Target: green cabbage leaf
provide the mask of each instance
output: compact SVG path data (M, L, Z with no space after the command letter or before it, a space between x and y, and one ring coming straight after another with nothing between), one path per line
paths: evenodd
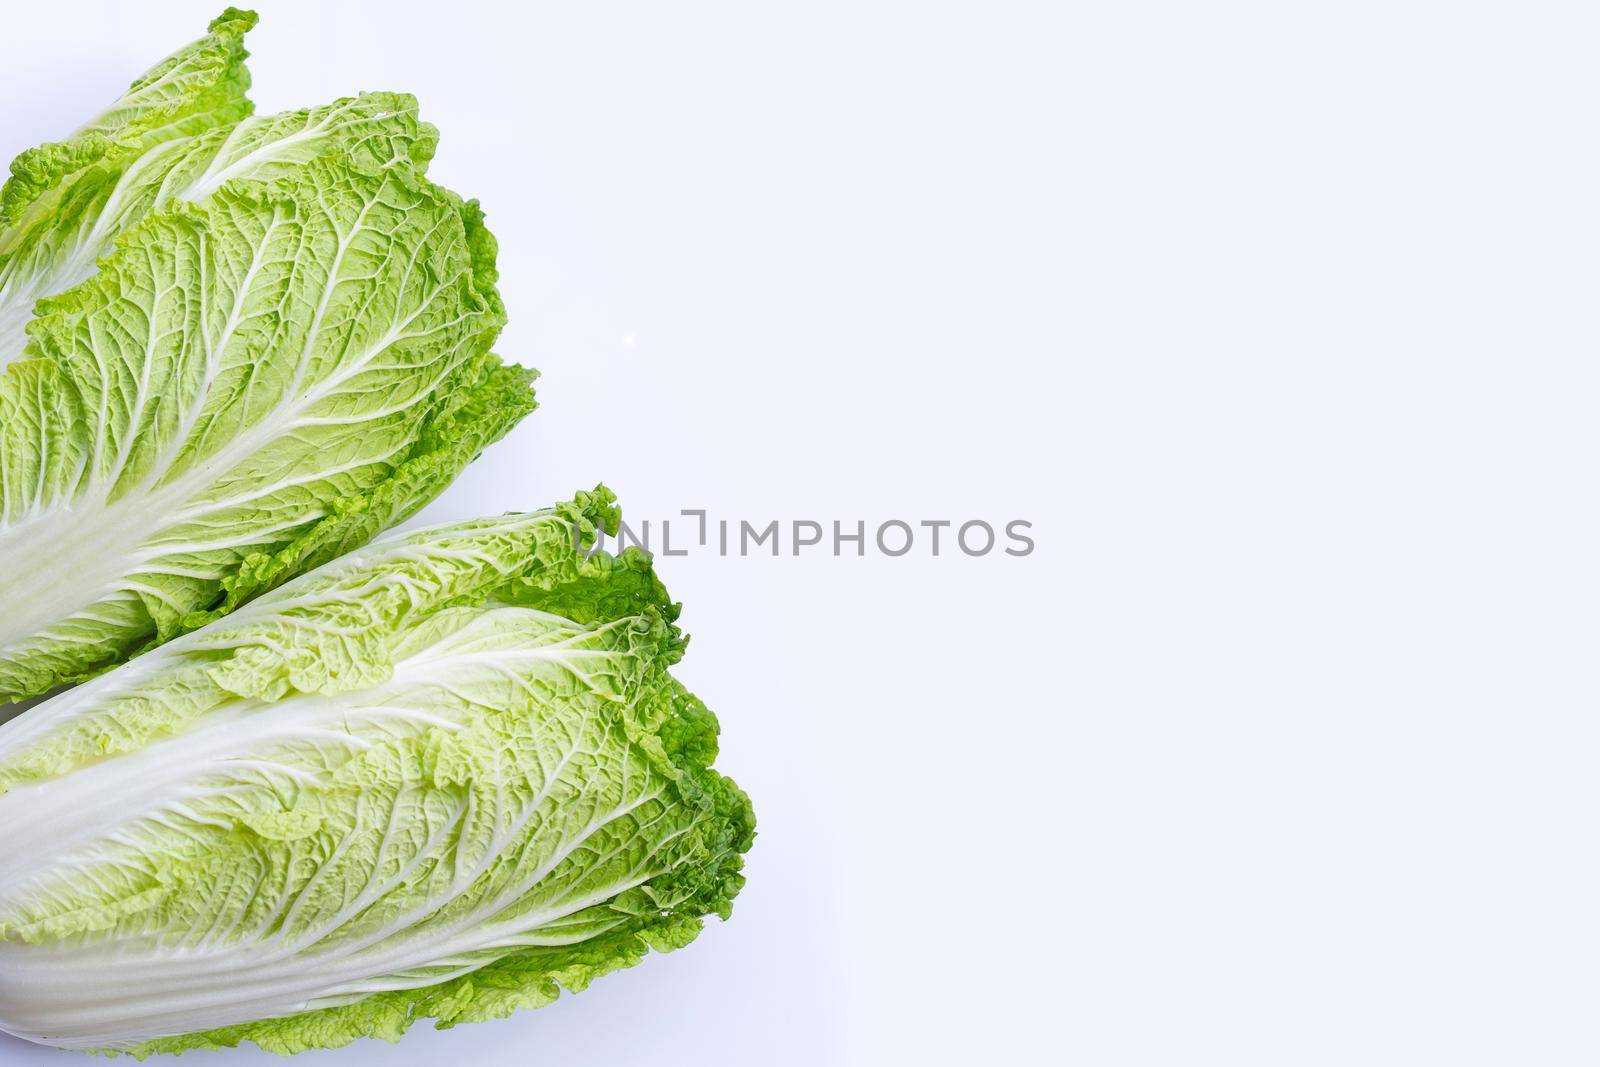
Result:
M213 21L206 36L173 54L134 81L119 99L65 140L28 149L11 164L11 176L0 190L0 366L22 356L25 326L37 298L62 291L92 274L95 259L122 227L138 218L141 196L128 196L126 190L145 183L149 162L209 131L233 125L251 113L243 36L256 22L255 14L230 8Z

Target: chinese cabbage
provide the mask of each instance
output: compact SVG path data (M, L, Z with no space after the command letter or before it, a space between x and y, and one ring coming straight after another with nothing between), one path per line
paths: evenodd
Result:
M394 1040L419 1016L442 1027L539 1006L604 974L693 940L705 914L728 915L754 822L745 794L709 767L717 751L716 719L667 672L684 648L671 603L642 553L586 555L598 525L615 531L616 512L603 488L554 509L426 529L361 548L0 727L0 847L10 859L0 878L0 1029L62 1047L147 1054L252 1042L279 1054L341 1045L362 1035Z

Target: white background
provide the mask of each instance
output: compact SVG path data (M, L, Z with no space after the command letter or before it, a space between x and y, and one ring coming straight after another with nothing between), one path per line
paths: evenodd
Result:
M660 563L695 638L682 674L723 718L723 767L750 789L762 826L732 923L557 1005L512 1019L306 1056L306 1064L814 1064L1335 1065L1593 1064L1598 1058L1597 726L1596 293L1600 291L1600 66L1590 5L1537 3L529 4L265 2L251 61L262 113L376 88L412 90L444 136L432 176L487 206L512 319L499 351L542 369L542 409L468 472L426 518L537 507L604 478L636 520L696 506L735 520L1031 519L1039 548L1029 557L735 558L701 552ZM67 133L152 60L201 32L213 3L10 5L0 28L0 130L7 152ZM71 1057L4 1039L0 1064L71 1063ZM185 1057L185 1066L265 1061L248 1050Z

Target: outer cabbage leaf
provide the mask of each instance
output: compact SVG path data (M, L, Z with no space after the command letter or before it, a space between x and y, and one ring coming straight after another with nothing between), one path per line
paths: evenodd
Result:
M615 529L609 493L599 490L554 509L419 531L365 547L0 727L0 848L17 861L0 873L0 1026L21 1036L66 1047L144 1053L253 1042L278 1053L341 1045L361 1035L395 1039L419 1016L444 1026L542 1005L602 974L691 941L706 914L728 915L754 825L747 798L709 766L716 753L716 719L667 672L683 651L675 610L641 553L584 556L597 524Z
M135 172L145 154L249 116L252 107L245 95L250 83L242 37L256 22L256 14L230 8L210 24L208 35L178 51L133 82L123 96L69 138L26 151L11 164L11 177L0 190L0 365L19 356L23 346L22 328L37 297L60 291L87 276L100 249L114 233L98 217L130 170Z
M383 107L385 135L365 139L388 164L370 169L346 153L281 167L267 180L227 179L200 204L170 203L121 236L90 281L39 303L28 357L0 375L0 554L7 566L0 593L0 700L18 700L91 675L358 543L430 500L474 455L533 407L528 371L503 365L487 351L505 318L494 284L494 243L476 206L422 180L394 148L421 143ZM221 141L244 144L243 125ZM369 108L371 97L332 110Z

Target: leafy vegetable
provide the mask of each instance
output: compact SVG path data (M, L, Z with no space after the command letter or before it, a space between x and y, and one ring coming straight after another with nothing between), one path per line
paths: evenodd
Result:
M184 97L189 119L116 126L184 131L101 176L107 160L68 175L67 192L33 200L6 237L50 288L79 274L83 255L123 229L89 281L37 303L26 356L0 375L0 634L0 701L21 699L86 676L219 615L262 590L362 542L431 499L457 472L533 407L530 374L487 353L505 318L495 285L495 245L478 209L420 176L437 134L418 120L410 97L374 93L318 108L188 133L194 123L232 114L232 106L196 104L243 85L243 73L216 57L213 87ZM186 54L238 58L237 35L254 17L231 13L149 84L167 83ZM95 206L88 219L68 211L79 203ZM33 218L50 200L59 214ZM8 184L5 203L24 199Z
M125 194L129 186L149 185L144 172L179 145L209 130L231 125L251 113L242 36L255 24L256 15L230 8L210 24L209 34L171 56L135 81L123 96L67 140L30 149L11 163L12 176L0 190L0 365L20 357L24 343L23 329L38 298L61 291L92 274L95 259L119 230L137 218L150 199Z
M415 99L405 94L371 93L320 107L242 121L167 140L116 171L114 177L100 169L74 175L73 196L53 212L28 218L28 227L14 226L0 241L13 249L0 258L0 366L24 355L24 333L38 299L61 292L93 275L98 257L112 250L115 238L152 212L174 203L205 201L231 179L287 177L308 162L323 157L341 158L363 169L380 169L401 162L421 170L436 149L437 130L417 120Z
M543 1005L601 975L693 940L705 914L728 915L754 822L745 794L708 767L716 754L716 719L667 672L684 648L672 605L641 554L584 556L598 525L615 531L616 512L604 488L557 508L395 535L304 577L0 726L0 942L0 1028L64 1047L148 1052L253 1042L278 1053L341 1045L361 1035L396 1039L417 1016L433 1016L441 1027Z

